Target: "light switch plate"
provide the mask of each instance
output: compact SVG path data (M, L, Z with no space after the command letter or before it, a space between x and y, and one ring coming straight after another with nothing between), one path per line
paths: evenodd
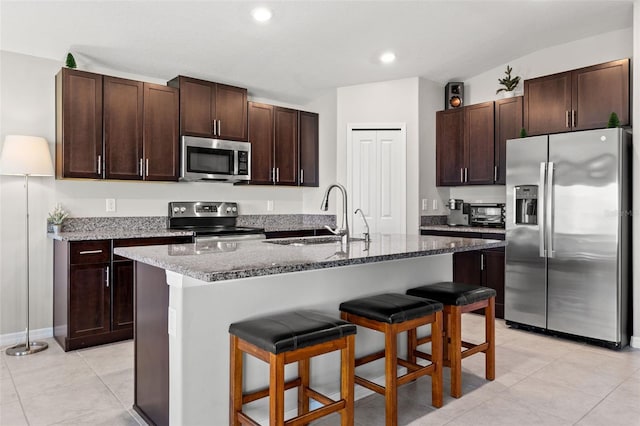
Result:
M116 210L116 200L114 199L106 199L106 211L109 212L115 212Z
M422 208L420 208L424 211L428 210L428 199L422 199Z
M433 201L433 209L434 211L438 210L438 201L439 200L435 199Z
M273 211L274 209L274 201L272 200L268 200L267 203L267 211Z

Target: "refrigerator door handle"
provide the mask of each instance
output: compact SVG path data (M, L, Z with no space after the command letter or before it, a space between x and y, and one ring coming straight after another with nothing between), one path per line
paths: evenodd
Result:
M539 232L539 257L546 257L547 254L545 242L545 208L546 188L545 183L546 179L547 163L541 161L540 166L539 184L538 205L538 209L537 213Z
M554 231L554 220L553 216L554 206L554 163L549 161L547 171L547 179L546 194L547 198L546 203L546 209L547 207L545 222L546 220L547 240L547 255L550 259L554 257L553 237Z

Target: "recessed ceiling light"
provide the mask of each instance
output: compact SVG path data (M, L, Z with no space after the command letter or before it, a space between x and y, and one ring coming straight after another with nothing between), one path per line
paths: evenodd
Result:
M260 7L255 9L251 11L251 13L254 19L259 22L265 22L270 20L272 16L272 12L268 9L264 7Z
M396 55L392 52L385 52L379 58L382 63L387 64L394 62L396 58Z

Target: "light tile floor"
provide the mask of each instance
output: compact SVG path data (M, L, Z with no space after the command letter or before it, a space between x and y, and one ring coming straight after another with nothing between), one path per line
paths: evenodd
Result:
M496 380L488 383L484 378L484 355L475 355L463 361L463 395L459 400L448 396L449 384L448 369L445 369L445 399L443 408L435 409L430 405L431 391L430 378L426 377L400 388L399 403L399 424L404 425L577 425L581 426L612 425L640 425L640 350L629 349L614 351L571 341L508 328L502 320L496 322L497 354ZM145 424L131 408L133 401L133 345L131 341L65 353L53 339L47 339L51 347L42 353L22 358L10 357L2 351L0 366L0 426L38 425L132 425ZM371 395L356 402L356 425L361 426L384 425L384 399L378 395ZM464 338L470 341L478 341L484 336L483 325L484 317L466 314L463 318ZM340 425L339 417L334 415L313 424L317 426Z

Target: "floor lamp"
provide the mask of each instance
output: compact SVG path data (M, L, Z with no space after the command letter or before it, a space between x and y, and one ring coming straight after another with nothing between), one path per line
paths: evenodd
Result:
M43 138L31 136L7 135L5 140L0 158L0 174L24 176L26 207L25 232L26 236L26 276L27 298L26 313L27 313L26 342L6 349L7 355L18 356L28 355L45 350L49 345L45 342L30 341L29 334L29 285L30 281L29 274L29 207L28 182L29 176L53 176L53 167L47 141Z

